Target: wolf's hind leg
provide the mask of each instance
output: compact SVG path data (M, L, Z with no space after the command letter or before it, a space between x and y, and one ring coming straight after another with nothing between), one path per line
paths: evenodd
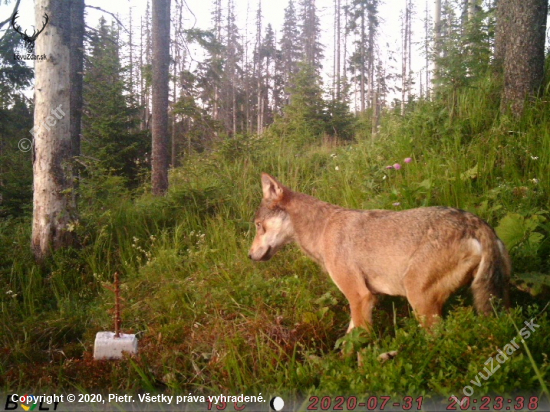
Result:
M422 326L429 331L432 327L441 320L442 314L442 310L443 304L437 301L437 300L434 296L426 295L425 297L418 299L414 299L409 298L409 301L414 311L416 317L419 321Z
M428 330L435 324L441 320L443 306L449 294L444 291L438 290L437 284L426 285L416 281L405 282L406 295L408 300L414 311L416 317L422 326Z

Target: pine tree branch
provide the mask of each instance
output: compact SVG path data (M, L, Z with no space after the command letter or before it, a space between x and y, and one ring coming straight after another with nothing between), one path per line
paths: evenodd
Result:
M93 6L86 4L85 7L95 9L108 14L112 16L123 29L128 33L129 33L128 29L126 29L126 28L118 18L116 15L111 12L108 11L96 6Z
M17 11L19 7L21 0L17 0L12 13L8 19L2 22L0 22L0 31L6 23L10 22L13 16ZM0 39L1 42L3 39L7 34L7 29L6 32Z
M197 22L197 18L196 16L188 5L186 0L183 0L182 2L185 6L189 13L193 16L194 20L194 22L191 28L192 29L194 29L196 26ZM176 2L179 6L179 1L177 0L176 1Z

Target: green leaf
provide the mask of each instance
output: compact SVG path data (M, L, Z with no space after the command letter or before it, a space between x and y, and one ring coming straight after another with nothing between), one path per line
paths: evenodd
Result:
M505 243L506 247L510 250L514 247L518 245L524 239L525 235L525 218L519 214L513 213L508 213L499 223L495 230L500 239Z
M542 234L534 232L545 219L544 217L536 214L528 218L516 213L508 213L499 223L495 230L497 234L506 245L509 250L513 248L526 240L532 245L538 245L542 240L544 236Z
M462 173L461 174L461 180L465 181L466 180L472 179L476 179L478 174L478 166L477 163L474 167Z
M544 235L540 233L536 232L532 232L529 236L528 240L529 244L533 245L533 246L541 244L539 243L544 239Z

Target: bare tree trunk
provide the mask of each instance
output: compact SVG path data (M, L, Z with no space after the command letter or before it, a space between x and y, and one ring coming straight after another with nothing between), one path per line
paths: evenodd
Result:
M169 136L168 131L169 58L170 42L170 0L153 0L152 27L152 48L153 52L152 71L152 105L153 109L152 146L152 191L154 195L162 195L168 190L168 164L169 160L168 151Z
M232 105L233 109L232 114L232 130L233 136L236 136L237 132L237 112L236 95L236 91L235 82L232 82Z
M71 46L76 45L83 26L83 14L78 18L78 11L83 9L82 1L72 1L69 8L65 0L37 0L35 8L36 26L40 28L45 14L57 17L50 20L43 33L36 38L36 53L47 55L47 60L36 62L35 73L35 94L33 170L34 180L32 242L32 248L36 261L41 262L55 249L76 244L76 238L69 225L76 217L76 205L74 201L74 169L72 159L77 150L77 143L72 140L79 130L75 125L71 128L71 120L79 118L71 112L77 107L77 102L72 102L71 86L79 87L76 73L71 76L71 68L77 70L79 65L76 61L77 55L81 55L82 50L72 50ZM70 26L74 22L76 33L72 34Z
M340 79L341 73L341 0L336 0L336 35L336 97L339 102L341 98L341 77Z
M407 34L408 40L408 68L407 91L407 99L409 100L411 96L412 74L412 14L413 10L412 9L413 5L412 4L412 0L408 0L408 8L407 6L408 16Z
M535 95L542 82L544 74L544 50L548 4L547 0L500 0L498 8L508 8L504 20L498 21L497 25L505 26L498 31L509 30L504 55L504 88L501 103L501 111L505 112L509 110L516 116L520 116L523 112L526 99Z
M337 35L337 20L338 12L336 0L334 2L334 10L333 33L333 65L332 82L331 95L333 102L336 97L336 57L337 43L336 39Z
M365 21L364 23L365 14L364 5L362 4L363 9L361 13L361 64L360 87L360 106L362 114L365 110L365 49L364 45L365 33Z
M368 84L368 89L367 100L370 107L372 107L374 87L374 66L375 44L375 36L376 26L374 22L375 17L372 12L370 6L368 9L368 53L367 62Z
M430 73L429 66L429 13L428 4L426 1L425 12L425 46L424 44L425 50L425 95L426 99L429 99L430 92L429 89L429 71Z
M219 106L220 92L219 77L220 73L218 73L218 61L220 57L217 51L214 56L214 60L216 77L214 87L213 108L213 112L212 116L215 120L219 120ZM215 23L216 37L218 44L221 44L222 40L221 35L222 37L222 9L221 0L215 0L214 23Z
M373 92L373 96L372 109L373 107L372 116L372 128L371 135L373 139L377 137L378 133L379 119L379 112L380 114L379 108L378 95L378 91Z
M176 137L176 115L174 112L174 107L177 101L177 75L179 59L179 48L176 42L177 37L173 41L174 48L174 52L173 54L175 57L173 69L173 79L172 83L173 91L173 98L172 102L173 108L171 112L171 161L170 163L172 168L176 167L176 156L177 152Z
M261 0L259 0L257 15L257 44L256 48L257 52L257 135L259 136L262 132L263 127L262 123L263 113L262 86L262 67L261 44L262 18L261 9Z
M344 30L344 42L343 47L344 45L343 56L343 65L342 74L343 72L345 77L346 76L347 70L347 43L348 35L347 30ZM344 13L344 27L348 27L348 13ZM348 0L344 0L345 4L344 6L347 10L348 6Z
M131 95L133 96L134 90L134 76L133 53L133 36L132 7L129 7L129 45L128 43L129 51L129 86Z
M410 48L409 45L409 5L407 1L405 10L402 19L402 71L401 78L402 76L401 99L401 115L404 115L405 111L405 105L408 93L408 79L407 68L409 67L408 62L410 58L409 53Z
M145 115L145 101L146 103L145 94L145 85L144 81L145 77L143 72L143 68L145 64L144 62L143 41L144 34L143 33L143 17L140 21L140 56L139 61L141 70L140 71L140 104L142 112L140 122L140 130L146 130Z
M412 6L410 0L407 0L405 7L405 13L403 19L402 33L403 37L403 54L401 72L402 81L401 92L401 115L405 115L405 104L408 100L411 94L411 41L412 33L411 22Z
M178 102L178 77L183 70L184 64L184 53L182 57L182 48L180 42L183 35L183 9L184 5L183 2L176 1L176 5L177 9L176 13L175 31L173 40L174 50L173 85L173 106ZM175 113L173 107L172 114L172 124L171 147L171 167L176 168L178 165L178 161L177 122L177 116ZM183 85L180 91L180 97L183 93Z
M227 99L231 98L231 113L227 113L227 122L231 124L231 130L232 136L236 136L237 132L237 112L236 95L237 73L236 66L237 68L237 55L236 57L237 50L234 15L234 5L232 1L228 0L227 13L227 47L226 56L227 60L226 69L229 73L229 89L226 95Z
M244 106L245 104L244 117L245 126L243 129L247 134L251 134L252 130L251 126L250 111L250 90L249 67L249 44L248 37L249 29L248 31L249 22L250 3L247 3L247 7L245 29L244 56L244 68L245 68L243 77L245 85L245 99Z
M434 73L433 80L436 81L438 76L438 57L440 57L441 27L441 0L435 0L434 23L434 44L435 42L434 49L435 53L434 66Z
M145 65L150 68L152 61L151 57L152 51L151 21L150 4L148 0L148 3L145 16L145 35L146 39L145 50ZM146 80L145 87L144 110L143 117L144 129L150 129L150 119L151 115L150 110L151 97L150 92L150 85L148 85Z

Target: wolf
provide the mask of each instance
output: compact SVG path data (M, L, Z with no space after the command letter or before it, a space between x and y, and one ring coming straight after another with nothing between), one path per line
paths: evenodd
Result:
M261 179L263 198L254 218L256 234L249 252L249 258L255 261L267 261L286 244L294 242L326 271L350 303L351 319L347 332L356 327L370 328L372 324L372 311L378 294L405 296L422 326L429 330L441 318L443 305L450 295L462 286L471 285L476 310L484 315L492 312L491 297L501 298L505 306L509 306L509 284L511 264L507 250L492 228L481 218L469 212L449 207L424 207L400 211L380 210L354 210L327 203L306 194L293 191L268 174L262 172Z

